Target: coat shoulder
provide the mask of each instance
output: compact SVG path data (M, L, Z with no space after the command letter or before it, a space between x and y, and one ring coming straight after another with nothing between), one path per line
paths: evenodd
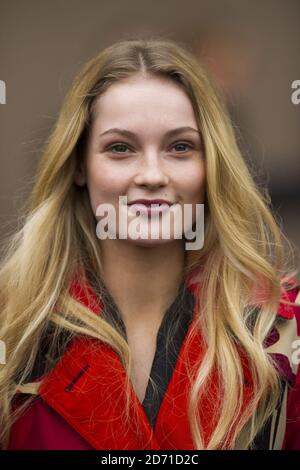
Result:
M9 439L8 450L89 450L93 448L53 409L38 395L36 394L25 409L12 425ZM16 400L19 405L24 401L25 395L22 393Z

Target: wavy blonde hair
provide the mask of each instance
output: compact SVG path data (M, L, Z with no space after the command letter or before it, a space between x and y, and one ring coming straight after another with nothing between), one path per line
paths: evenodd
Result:
M90 205L87 190L74 184L74 175L84 151L93 117L93 106L96 99L113 83L138 73L168 78L180 85L191 101L197 122L203 138L207 179L206 184L205 246L200 250L187 252L184 274L195 273L197 304L199 308L195 331L200 329L205 345L205 353L192 378L188 409L188 415L195 449L233 448L251 416L254 424L244 438L244 447L248 447L276 406L280 390L278 374L263 346L264 339L274 323L279 302L281 285L289 269L285 257L282 231L272 215L269 196L258 189L239 151L233 129L221 95L196 58L180 43L160 38L136 38L120 41L103 50L95 57L88 61L79 73L65 99L55 127L40 159L30 197L24 208L21 229L6 240L0 274L0 338L6 343L7 363L0 370L1 446L7 447L11 425L19 412L12 412L12 402L19 385L25 382L33 368L44 332L49 325L54 326L50 347L54 348L61 331L69 332L69 336L82 335L96 338L112 346L126 368L129 387L132 370L131 354L125 339L108 323L70 295L69 287L74 274L91 272L100 278L102 269L94 215ZM222 394L213 433L205 440L199 412L199 403L214 370L218 370L222 386ZM244 374L239 350L246 352L253 381L253 393L247 407L242 410ZM253 293L258 283L264 287L260 296L261 309L256 317ZM124 392L129 397L129 388Z

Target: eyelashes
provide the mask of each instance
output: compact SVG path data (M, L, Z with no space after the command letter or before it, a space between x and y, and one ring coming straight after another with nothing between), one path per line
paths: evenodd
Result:
M108 146L110 147L107 147L106 151L109 151L114 154L126 154L130 152L125 152L121 151L114 152L113 150L120 147L124 149L124 147L130 150L129 146L126 144L122 142L121 142ZM194 147L189 143L181 141L180 141L173 144L172 149L179 146L183 146L189 149L185 151L182 151L176 152L174 153L181 154L186 153L186 151L190 151L193 150Z
M122 143L118 143L114 144L107 148L107 151L111 151L112 153L116 153L116 152L113 152L113 148L114 149L118 147L122 147L125 148L123 147L129 148L126 144ZM121 153L125 153L126 152L122 152ZM121 152L118 152L117 153L119 153Z

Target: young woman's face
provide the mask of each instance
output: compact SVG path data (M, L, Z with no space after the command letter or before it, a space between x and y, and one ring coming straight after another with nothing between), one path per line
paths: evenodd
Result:
M128 234L130 242L144 245L171 242L174 238L174 219L178 220L178 210L182 211L185 204L193 204L193 223L195 219L195 203L204 203L205 181L205 170L201 136L197 126L191 102L182 89L176 84L166 79L136 75L112 85L96 100L94 117L84 162L76 176L76 182L80 185L87 184L91 206L97 220L96 211L98 206L103 203L109 203L115 208L117 219L117 237L118 239L119 196L126 196L128 204L140 199L151 201L159 199L174 205L170 207L170 239L162 239L161 233L162 227L161 220L167 213L153 214L150 221L149 214L142 214L140 231L149 235L148 239L134 239ZM132 210L139 207L134 205L128 206L124 205L120 210L126 213L128 226L138 214ZM159 232L159 238L151 239L150 227Z

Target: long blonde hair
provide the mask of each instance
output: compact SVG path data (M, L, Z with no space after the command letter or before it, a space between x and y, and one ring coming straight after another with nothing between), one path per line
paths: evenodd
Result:
M20 230L5 242L0 276L0 337L6 344L7 363L0 368L0 409L1 445L6 448L13 416L11 404L17 389L31 373L41 342L42 335L48 325L54 326L50 347L54 347L61 330L67 331L71 335L85 335L96 338L112 346L120 357L127 372L129 387L132 370L131 354L127 343L114 328L70 295L69 286L74 274L91 272L100 278L102 270L94 215L90 205L87 190L74 184L74 173L83 155L93 117L93 103L112 83L138 73L165 77L178 83L190 98L204 143L206 171L206 197L205 246L200 250L187 252L184 274L195 273L196 292L199 308L196 324L204 338L205 353L191 384L188 412L193 441L196 449L232 448L248 420L255 415L254 425L246 437L244 445L248 446L274 409L279 396L279 380L275 367L263 348L263 342L275 321L283 279L288 270L283 245L283 233L271 213L269 196L258 189L239 151L232 126L221 95L196 58L179 43L161 38L135 38L120 41L103 50L81 69L65 99L55 127L40 159L30 197L24 208ZM215 428L208 440L204 439L198 405L214 369L218 370L222 386L222 394ZM243 394L243 371L239 349L244 351L248 359L253 379L253 395L246 408L242 410ZM252 294L258 284L264 286L259 313L248 327L255 308ZM254 413L260 403L260 413Z

